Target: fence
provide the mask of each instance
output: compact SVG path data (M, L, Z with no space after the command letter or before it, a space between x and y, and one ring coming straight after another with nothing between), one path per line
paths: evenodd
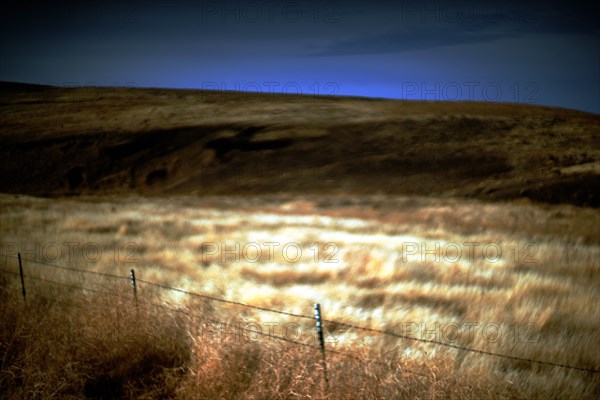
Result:
M600 373L600 370L542 360L532 359L467 347L432 339L419 338L393 332L322 318L319 304L315 304L314 315L303 315L229 300L210 295L197 293L140 279L136 275L132 268L127 275L117 275L63 266L51 263L23 258L18 253L18 256L4 255L19 262L19 273L4 269L0 269L3 273L20 277L22 300L27 301L26 278L39 281L92 292L97 292L117 296L117 293L104 292L95 288L90 288L26 274L23 262L51 267L68 273L87 274L99 277L121 280L126 284L131 285L133 302L137 305L139 296L143 296L139 287L140 282L148 288L152 287L182 294L207 301L215 302L282 315L290 317L315 321L317 329L319 342L318 344L305 343L285 337L253 330L247 330L254 334L289 343L314 349L320 351L323 357L323 368L326 374L325 356L328 352L366 362L388 364L378 360L361 358L351 354L330 348L326 349L322 328L325 324L329 324L354 330L388 336L393 338L429 344L458 350L478 355L530 363L596 374ZM162 304L148 303L153 306L165 308L175 312L182 312L182 310Z

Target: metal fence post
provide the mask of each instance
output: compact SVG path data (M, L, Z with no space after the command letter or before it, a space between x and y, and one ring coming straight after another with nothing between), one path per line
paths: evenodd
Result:
M130 272L130 277L133 291L134 299L136 307L137 307L138 303L137 294L137 287L134 269L131 269Z
M19 268L20 278L22 289L22 294L24 302L25 304L26 302L26 291L24 281L24 276L23 272L21 256L20 252L19 251L18 256Z
M325 353L325 346L323 330L321 317L321 313L320 304L316 303L314 306L314 313L316 321L317 334L319 339L321 349L322 357L322 364L324 372L324 378L327 391L329 388L329 383L327 373L327 369Z

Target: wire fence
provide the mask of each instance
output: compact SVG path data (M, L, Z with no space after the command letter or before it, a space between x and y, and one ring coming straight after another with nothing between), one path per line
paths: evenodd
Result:
M467 347L432 339L420 338L399 333L362 326L329 319L322 319L322 322L337 326L394 338L439 346L479 355L554 367L596 374L600 373L598 369L577 366L543 360L534 359ZM282 315L301 319L314 320L316 316L298 314L225 299L210 295L193 292L129 276L124 276L63 266L43 261L21 258L23 262L47 266L71 273L87 274L100 277L128 281L135 278L134 284L141 283L149 287L166 290L203 300L222 303L244 308ZM55 284L70 288L114 296L122 297L124 296L109 290L105 291L50 279L0 268L0 272L18 277L30 279L51 284ZM294 345L316 349L321 349L322 345L301 342L290 338L247 328L242 328L244 331L271 339L289 343ZM326 352L336 354L363 362L382 364L389 366L389 363L383 361L363 358L328 347ZM174 312L191 313L191 311L151 302L146 303L152 306L167 309ZM18 256L3 255L16 260ZM25 298L25 286L23 286L23 295ZM45 297L48 300L58 300ZM217 323L221 321L211 321Z

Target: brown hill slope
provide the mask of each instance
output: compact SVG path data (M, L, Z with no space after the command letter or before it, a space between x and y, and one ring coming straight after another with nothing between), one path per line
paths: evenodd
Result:
M535 201L599 207L600 200L600 116L566 109L514 104L463 102L423 102L346 97L304 96L182 90L109 88L56 88L0 84L0 192L41 195L114 194L134 192L145 194L183 193L202 194L313 193L376 193L509 199L528 198Z

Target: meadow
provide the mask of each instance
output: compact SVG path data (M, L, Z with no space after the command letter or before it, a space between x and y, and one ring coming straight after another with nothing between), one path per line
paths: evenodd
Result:
M2 310L0 389L9 398L336 398L472 398L597 398L600 393L600 290L599 215L595 209L561 205L406 196L267 195L259 196L95 196L52 199L4 194L0 196L0 254ZM312 317L314 303L320 303L325 321L327 384ZM22 253L28 301L22 302L16 253ZM138 280L136 308L129 280L130 269L134 269ZM259 307L252 308L195 296L188 292ZM521 360L528 359L597 371L593 372ZM497 357L474 352L469 349L515 357ZM303 319L264 309L278 310L307 317ZM397 335L350 328L354 325ZM57 268L52 265L94 272L86 273Z
M309 96L192 90L46 86L0 82L0 387L4 399L163 398L180 399L354 399L505 399L595 399L600 397L600 213L600 116L556 107L488 102L411 101L337 96ZM312 311L317 302L323 313L325 364ZM24 272L25 298L19 276L19 252ZM137 278L135 292L130 281L131 269Z

